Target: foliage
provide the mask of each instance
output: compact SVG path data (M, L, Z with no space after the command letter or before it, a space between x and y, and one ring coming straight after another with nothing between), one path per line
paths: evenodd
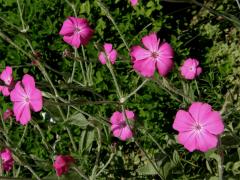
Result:
M227 179L235 179L239 178L240 156L239 139L240 133L239 114L240 110L239 95L240 58L239 45L240 34L238 25L225 17L226 13L239 19L239 10L235 1L202 1L204 6L188 3L174 3L159 0L139 1L138 5L133 8L128 1L110 0L101 1L97 0L71 1L70 5L65 1L38 0L32 1L19 0L23 19L23 24L19 14L18 0L0 0L0 32L10 38L19 48L12 46L7 39L0 35L0 69L4 69L6 65L12 66L14 70L14 80L20 80L23 74L28 73L34 75L38 88L42 90L44 97L44 108L41 113L34 113L31 123L26 126L22 126L13 119L8 122L2 121L0 129L0 149L6 146L12 149L15 156L15 163L13 171L7 174L0 172L0 176L31 178L35 177L29 168L30 166L41 179L56 179L52 165L56 154L71 154L76 161L77 167L82 170L85 175L99 179L106 177L112 179L129 178L158 179L158 172L162 179L216 179L219 175L218 165L222 163L224 169L223 176ZM161 39L170 43L175 51L174 61L175 65L174 69L165 80L156 75L124 103L125 108L133 110L137 116L134 139L126 142L122 142L110 134L109 119L113 112L121 109L111 74L106 66L101 65L98 60L98 54L104 42L111 42L120 54L113 68L119 85L126 96L135 90L144 80L133 71L128 49L131 45L139 44L142 37L150 32L157 32ZM221 137L222 147L205 153L197 152L190 153L176 142L176 133L172 128L174 117L178 109L186 109L190 104L189 99L182 97L178 90L186 94L195 101L207 102L222 113L225 125L225 132ZM86 57L82 54L82 48L78 49L79 58L74 57L74 49L65 43L59 33L63 21L74 14L71 4L73 4L78 16L87 18L95 32L91 41L84 49ZM184 59L191 56L199 59L203 72L197 81L186 81L180 75L178 70ZM0 101L2 105L0 111L2 115L8 107L12 106L8 98L1 96ZM59 179L77 178L78 174L72 168L69 173ZM42 69L46 71L58 92L57 97ZM69 82L73 69L73 62L77 62L73 81ZM169 84L174 87L176 91L172 91L167 88ZM85 74L82 74L80 62L82 62ZM41 68L35 61L39 61L43 67Z

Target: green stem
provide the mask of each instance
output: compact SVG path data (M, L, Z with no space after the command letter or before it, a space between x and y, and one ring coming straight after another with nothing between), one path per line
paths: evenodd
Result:
M83 179L88 180L90 179L85 175L83 173L80 169L76 167L72 167Z
M22 24L22 28L23 28L21 31L21 32L26 33L28 29L28 28L25 27L25 23L23 19L22 12L22 11L19 0L17 0L18 9L19 11L20 19Z
M123 35L117 25L115 21L111 15L109 11L105 5L103 4L101 0L97 0L97 2L99 6L104 12L108 18L113 24L118 32L124 44L128 51L130 51L130 49L127 44Z
M73 62L73 67L71 77L69 80L69 83L73 83L71 82L73 81L76 68L76 61ZM77 57L77 48L74 48L74 57Z
M114 153L111 153L109 158L105 165L104 165L100 171L96 174L96 178L103 172L110 163L114 156Z
M101 132L99 128L97 126L96 129L97 127L98 139L98 149L97 147L98 151L97 149L98 153L97 151L97 157L96 158L94 167L92 171L91 179L96 179L96 173L99 162L101 150L102 142Z
M20 140L17 146L17 148L20 148L26 134L28 125L25 125L24 130L24 131Z
M114 72L111 64L110 61L107 61L107 66L112 76L114 82L115 88L116 88L119 99L120 101L122 97L122 94L119 86Z
M145 83L149 81L149 79L145 79L136 89L125 97L124 97L121 99L120 100L121 103L123 103L128 100L131 96L136 94L138 90L139 91L145 84Z
M199 98L201 96L198 86L198 84L196 80L196 78L194 81L197 91Z
M165 179L160 173L157 167L155 162L152 161L152 160L147 153L136 140L135 138L134 141L136 145L137 145L147 158L152 165L155 170L160 178L163 179Z
M219 180L223 180L224 167L223 166L224 157L223 150L221 148L221 137L217 138L219 139L218 147L219 161L217 161L218 163L218 176Z

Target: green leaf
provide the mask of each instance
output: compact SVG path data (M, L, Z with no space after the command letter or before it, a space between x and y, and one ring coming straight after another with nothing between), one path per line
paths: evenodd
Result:
M149 161L147 164L137 169L137 172L141 175L156 175L157 173L153 166Z
M86 128L90 123L89 122L82 113L75 113L77 114L72 114L74 115L70 116L68 120L69 120L70 124L78 126L82 128Z

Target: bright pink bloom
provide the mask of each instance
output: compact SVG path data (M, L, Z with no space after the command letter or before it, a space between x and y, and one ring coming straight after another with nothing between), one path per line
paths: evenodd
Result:
M172 61L173 55L173 50L169 43L164 42L160 44L160 39L157 38L157 34L155 33L150 33L152 34L146 36L142 38L142 42L144 46L147 49L145 49L140 46L135 46L131 48L131 52L130 54L132 58L133 64L134 62L133 68L142 75L146 77L152 77L154 74L157 65L157 67L158 71L160 75L165 76L166 76L168 72L172 69L173 65L173 59Z
M6 171L10 171L12 169L14 162L14 160L13 160L11 151L7 148L5 148L2 152L1 150L0 157L1 155L3 169Z
M15 87L11 92L10 96L11 100L13 103L13 107L14 115L16 116L16 120L19 121L22 125L26 125L31 119L31 114L30 109L36 112L40 111L42 109L43 103L41 91L35 87L35 81L33 77L27 74L26 73L23 77L22 82L18 81Z
M117 56L117 52L116 50L112 48L112 44L108 43L105 43L104 46L104 51L106 52L100 52L98 57L99 59L102 64L107 64L105 63L109 60L113 65L115 63Z
M195 79L202 71L202 69L203 68L199 67L199 61L195 59L189 58L188 58L181 67L180 69L181 73L181 75L185 78L189 80Z
M74 161L73 157L72 157L68 155L58 155L57 157L56 155L55 161L53 165L54 169L56 170L57 176L61 176L63 173L67 173L70 165L72 165L70 164L74 162Z
M64 36L63 39L64 41L74 47L79 48L81 44L82 45L86 45L92 36L93 32L93 31L90 27L87 20L85 18L69 17L68 19L64 21L63 25L59 33L60 35Z
M2 72L0 76L0 80L1 78L2 82L3 80L6 86L0 86L0 90L4 96L8 96L10 95L10 91L13 85L14 81L13 82L12 72L12 68L8 66L2 71Z
M130 0L130 2L132 6L136 6L138 4L138 0Z
M221 134L224 130L224 125L220 113L216 111L212 110L212 108L209 104L205 103L197 102L193 102L188 111L180 110L177 112L176 117L173 124L173 128L179 132L177 139L179 143L185 145L183 146L191 152L195 150L199 150L205 152L211 149L216 147L218 140L217 135Z
M122 113L117 111L113 113L113 114L110 119L111 124L111 129L113 133L113 136L117 137L123 141L125 141L133 137L132 126L133 121L135 120L134 118L135 116L133 111L130 111L126 110L125 112L129 123L131 123L128 125L127 123L124 115L122 111Z
M13 117L13 111L11 109L7 109L3 114L3 119L6 120L10 118L12 115Z

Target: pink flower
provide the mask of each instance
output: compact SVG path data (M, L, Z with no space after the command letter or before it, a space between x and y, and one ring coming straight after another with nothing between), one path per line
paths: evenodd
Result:
M74 161L73 157L72 157L68 155L58 155L57 157L56 155L55 161L53 165L54 169L56 170L57 176L61 176L63 173L67 173L69 168L70 164L74 162Z
M183 146L191 152L195 150L199 150L205 152L211 149L216 147L218 140L217 135L221 134L224 130L224 125L221 117L219 112L212 110L212 108L209 104L205 103L197 102L193 102L188 111L180 110L177 112L176 117L173 124L173 128L179 132L177 139L179 143L185 145Z
M8 66L2 71L2 72L0 76L0 79L4 82L6 86L0 86L0 90L4 96L8 96L10 95L10 91L13 85L14 81L13 82L12 72L12 68Z
M16 116L16 120L19 121L22 125L26 125L31 119L31 114L30 109L36 112L40 111L42 109L43 103L41 91L35 87L35 81L33 77L27 74L26 73L23 77L22 82L18 81L15 87L11 92L10 96L11 100L13 103L13 107L14 115Z
M14 160L13 160L11 151L7 148L5 148L2 152L1 150L0 157L1 155L3 169L6 171L10 171L12 169L14 162Z
M173 50L169 43L164 42L160 44L160 39L157 38L157 34L155 33L150 33L152 34L146 36L142 38L142 42L145 48L143 48L140 46L135 46L131 48L131 52L130 54L132 58L133 64L134 62L133 68L142 75L146 77L152 77L154 74L157 65L157 67L158 71L160 75L165 76L166 76L168 72L172 69L173 65L173 59L172 61L173 55Z
M10 118L13 114L13 111L11 109L7 109L3 114L3 119L6 120Z
M79 48L81 44L82 45L86 45L92 36L93 32L93 31L90 27L87 20L85 18L69 17L68 19L64 21L63 25L59 33L60 35L64 36L63 39L64 41L74 47Z
M130 2L132 6L136 6L138 4L138 0L130 0Z
M115 63L117 56L117 52L116 50L112 48L112 44L108 43L105 43L104 46L104 51L106 52L100 52L98 57L99 59L102 64L107 64L105 63L109 60L113 65Z
M202 71L202 69L203 68L199 67L199 61L195 59L189 58L188 58L181 67L180 69L181 73L181 75L185 78L189 80L195 79L198 75L199 76Z
M113 114L110 119L111 124L111 129L113 133L113 136L117 137L123 141L125 141L133 137L133 134L131 124L133 123L135 115L134 115L133 111L130 111L126 110L125 112L129 123L131 123L128 125L127 123L124 115L122 111L122 113L117 111L113 113ZM129 126L130 124L130 128Z

